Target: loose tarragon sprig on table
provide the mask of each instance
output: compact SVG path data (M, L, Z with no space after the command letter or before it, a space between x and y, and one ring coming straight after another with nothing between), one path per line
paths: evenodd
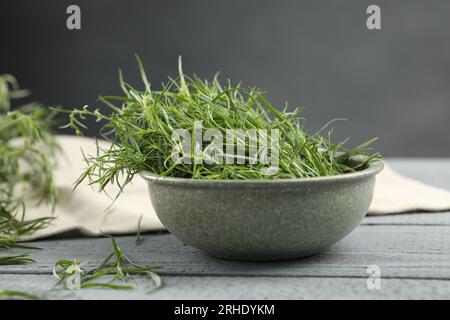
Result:
M129 257L122 253L115 240L112 236L109 236L112 243L113 251L106 256L98 266L88 271L85 270L86 263L79 263L76 259L70 260L59 260L54 264L53 273L58 280L56 287L61 286L66 289L80 289L96 287L100 287L112 289L134 289L134 286L125 283L129 282L132 275L143 276L149 278L153 283L153 288L147 292L151 292L161 287L162 283L160 277L152 271L161 268L155 267L141 266L133 262ZM98 281L103 278L107 278L107 281Z

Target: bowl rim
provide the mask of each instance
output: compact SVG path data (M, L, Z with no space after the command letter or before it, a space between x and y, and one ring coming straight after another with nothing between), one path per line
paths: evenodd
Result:
M292 184L307 184L311 183L345 181L366 178L374 176L383 170L384 166L384 163L382 159L377 159L369 161L367 168L362 170L338 175L303 178L291 178L269 179L248 179L244 180L232 179L198 179L161 176L145 170L140 172L139 175L145 180L149 182L157 182L177 183L190 184L198 186L203 185L230 185L234 184L239 185L269 185Z

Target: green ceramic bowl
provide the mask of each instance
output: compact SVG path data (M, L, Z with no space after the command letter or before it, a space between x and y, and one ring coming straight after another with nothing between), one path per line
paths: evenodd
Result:
M369 209L373 194L376 174L383 169L383 161L374 161L365 169L357 172L334 176L300 179L260 180L200 180L164 177L159 177L143 171L140 175L147 181L153 206L159 218L166 228L182 241L213 256L226 259L252 261L264 261L281 260L306 257L316 253L339 241L348 234L358 225Z

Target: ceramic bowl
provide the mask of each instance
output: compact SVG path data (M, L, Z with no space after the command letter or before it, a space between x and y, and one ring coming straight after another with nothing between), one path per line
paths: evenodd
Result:
M382 170L383 164L381 159L370 163L366 169L356 172L333 176L297 179L261 180L201 180L166 177L159 177L147 172L142 172L141 176L147 181L152 204L159 218L166 228L180 240L213 256L225 259L252 261L268 261L300 258L312 255L334 244L350 233L360 222L368 211L374 191L375 175Z

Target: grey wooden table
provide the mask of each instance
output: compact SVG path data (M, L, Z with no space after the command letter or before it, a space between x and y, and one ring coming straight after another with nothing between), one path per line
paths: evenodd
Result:
M135 236L116 237L121 249L141 264L162 266L160 273L163 280L163 287L154 293L146 294L146 281L140 278L136 280L137 290L121 291L96 289L52 291L55 280L51 274L52 266L57 259L63 258L87 261L93 266L111 249L110 240L102 238L57 239L37 241L33 244L44 249L31 252L36 263L24 266L0 266L0 289L23 290L49 298L84 299L374 299L426 298L450 299L450 212L439 213L420 213L367 217L356 230L340 242L318 255L302 260L273 263L248 263L225 261L209 257L197 250L185 245L169 234L146 234L140 247L134 244ZM450 190L450 159L391 159L387 162L404 175ZM381 271L381 289L370 290L366 286L368 265L378 265Z

